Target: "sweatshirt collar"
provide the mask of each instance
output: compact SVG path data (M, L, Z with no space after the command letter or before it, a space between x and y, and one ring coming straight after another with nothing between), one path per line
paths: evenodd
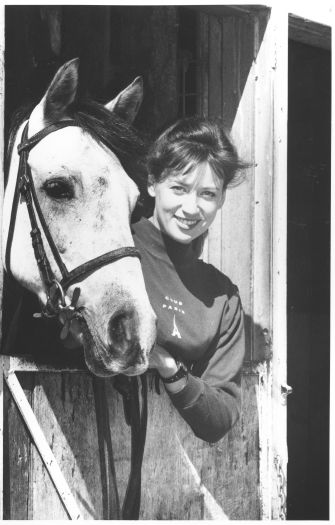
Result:
M186 244L180 243L175 241L161 231L147 218L142 218L139 223L140 228L135 228L136 233L140 238L146 249L153 255L161 259L165 259L168 257L174 265L183 266L188 265L195 261L197 257L194 251L192 243Z

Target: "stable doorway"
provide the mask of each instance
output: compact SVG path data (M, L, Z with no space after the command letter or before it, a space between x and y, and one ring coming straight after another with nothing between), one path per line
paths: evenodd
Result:
M331 104L331 55L329 50L293 40L289 40L288 69L288 162L287 295L287 351L288 383L293 389L292 395L288 398L287 409L288 468L287 473L287 520L329 520L329 376L330 354L330 156Z

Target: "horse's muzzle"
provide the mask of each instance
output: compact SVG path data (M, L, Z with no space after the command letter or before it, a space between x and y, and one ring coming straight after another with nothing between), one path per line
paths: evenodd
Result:
M108 322L107 329L107 341L104 343L97 335L94 329L94 323L83 314L83 341L85 354L85 358L88 368L96 375L105 377L120 374L132 376L142 374L147 370L149 354L153 345L152 337L145 343L140 339L138 314L135 309L123 307L115 312ZM155 332L155 318L153 318L153 326L151 327Z
M108 324L109 345L116 351L125 354L130 350L137 338L136 328L138 324L135 311L127 310L123 309L123 310L116 312L110 320Z

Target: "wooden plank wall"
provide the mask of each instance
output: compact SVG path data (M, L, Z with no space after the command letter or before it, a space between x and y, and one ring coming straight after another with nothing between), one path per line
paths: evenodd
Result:
M33 408L42 429L75 498L84 519L105 519L102 501L102 488L95 408L91 376L87 373L29 373L25 372L18 375L27 397ZM37 451L23 423L20 415L9 393L6 388L5 435L5 449L10 453L6 456L5 469L5 519L30 519L69 519L66 512Z
M172 406L163 388L160 396L150 388L149 393L149 410L148 431L142 473L142 502L140 518L144 520L157 519L192 519L196 520L217 519L258 519L260 514L259 500L257 496L258 442L258 422L254 415L257 409L255 395L251 400L245 396L257 389L258 377L250 367L243 376L243 390L242 409L244 416L229 434L217 444L209 444L196 438L188 426ZM110 397L114 402L110 403L110 411L116 472L121 500L123 500L129 469L129 430L124 422L121 398L110 388Z
M268 79L258 79L259 71L256 67L256 59L263 36L265 27L264 15L222 16L201 14L199 24L201 35L200 41L206 43L202 50L203 72L199 89L203 96L202 113L211 117L221 117L236 146L241 157L252 165L245 173L245 181L237 187L227 190L225 204L210 230L205 258L229 276L239 287L246 316L247 334L248 341L246 361L260 361L268 356L264 338L253 345L254 332L260 328L253 325L254 299L254 282L255 218L259 201L255 199L256 185L261 187L265 197L261 205L270 214L270 190L268 186L271 180L264 165L259 166L255 160L258 144L263 144L264 140L255 140L255 131L258 121L271 122L270 107L267 114L255 115L259 103L256 99L260 89L264 89ZM259 232L269 244L263 260L269 263L270 257L269 231ZM268 303L269 282L262 298ZM263 281L269 281L269 270L263 277ZM261 172L261 177L255 177L256 172ZM270 142L266 144L270 152Z
M223 508L229 510L230 519L258 519L264 514L264 502L260 500L265 490L260 479L259 424L264 429L264 422L259 421L259 414L267 411L258 404L264 402L269 392L263 392L263 398L257 396L257 367L251 367L255 375L254 382L249 382L250 365L269 358L271 350L271 254L272 120L271 50L264 41L269 13L261 12L255 15L233 16L224 16L201 14L199 24L202 42L206 43L202 50L203 74L198 77L202 82L200 89L205 99L202 104L203 113L214 117L221 116L242 158L253 165L246 172L245 181L239 186L227 191L226 201L210 231L205 258L229 276L239 287L245 313L247 342L246 347L246 358L242 388L244 401L240 423L222 441L220 446L234 458L233 462L222 461L221 466L228 484L234 487L237 477L236 472L232 466L236 460L243 475L233 494L224 493ZM246 439L252 460L250 464L243 453ZM263 450L262 473L266 471L267 450ZM258 439L249 440L249 432L254 427ZM250 503L246 513L242 518L242 510L246 500ZM268 446L265 436L261 436L262 445ZM245 437L243 429L248 429Z
M24 520L29 519L29 466L31 446L30 438L26 429L23 425L21 419L12 399L9 396L8 390L6 388L4 403L5 408L4 415L4 448L5 452L4 463L4 519L13 519ZM28 401L31 403L32 397L31 378L26 377L22 379L21 383Z
M258 375L250 368L243 376L242 418L230 433L219 443L211 445L195 438L189 428L172 406L164 391L159 395L150 389L148 432L143 465L141 519L224 519L226 515L231 519L258 519L260 514L260 502L257 496L258 476L258 422L254 415L257 410L255 395L250 399L249 394L257 389ZM36 374L24 373L20 378L28 398L32 404L42 428L85 519L104 519L99 453L91 379L85 374L63 374ZM5 444L9 453L5 465L5 519L67 519L67 515L16 408L7 393L7 402ZM123 501L129 473L130 443L130 430L124 420L122 399L108 381L112 439L113 443L116 476L121 502Z
M148 432L143 465L141 519L226 519L257 519L259 515L259 499L255 497L258 479L254 477L258 463L258 423L254 415L257 406L252 407L250 399L243 395L242 404L243 417L225 439L216 444L211 445L195 438L190 429L174 409L164 391L159 395L150 388ZM34 374L26 373L20 374L20 381L41 425L49 443L85 519L104 519L100 465L92 384L89 374L44 373ZM5 519L35 520L40 519L67 519L67 515L35 447L30 438L15 405L6 391L6 450L10 451L5 464ZM121 503L124 497L130 469L130 430L124 419L122 398L114 389L110 380L106 384L109 397L111 428L116 476ZM243 376L243 392L247 393L257 389L258 375L250 368ZM254 395L251 402L257 403Z

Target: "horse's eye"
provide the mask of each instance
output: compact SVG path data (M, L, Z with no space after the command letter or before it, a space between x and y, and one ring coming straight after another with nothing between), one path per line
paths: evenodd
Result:
M69 200L73 198L74 194L73 188L71 184L67 181L61 180L51 180L46 182L43 186L43 190L45 191L48 196L54 199L64 199Z

